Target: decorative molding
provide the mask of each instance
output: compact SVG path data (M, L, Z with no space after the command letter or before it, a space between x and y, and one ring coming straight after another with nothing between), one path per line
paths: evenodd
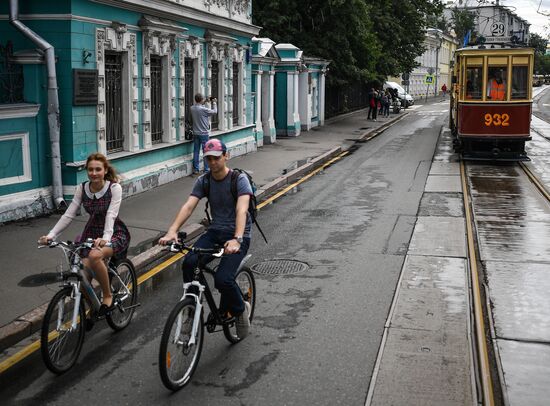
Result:
M151 55L157 55L163 57L162 70L162 88L161 92L163 112L162 117L162 123L163 133L162 142L171 143L176 142L176 64L175 60L177 48L177 36L183 33L185 29L181 28L167 20L163 20L150 16L143 16L138 23L143 30L142 44L143 64L142 70L143 82L143 90L142 94L143 108L142 118L143 124L144 148L149 150L152 146L151 131L151 72L150 63Z
M138 98L137 80L138 76L138 71L136 45L136 34L128 31L128 26L114 21L110 27L102 28L96 28L96 62L99 75L98 84L97 127L97 140L99 152L106 154L106 118L105 105L106 101L105 88L105 50L125 54L126 59L124 64L126 68L122 77L122 89L127 91L122 96L123 133L125 134L124 149L133 152L139 149L139 136L138 132L139 112L133 106L137 106Z
M13 119L29 117L33 117L37 116L40 108L40 104L35 104L19 103L17 104L0 104L0 120L5 119Z
M0 186L27 182L32 181L31 159L30 157L29 132L23 132L25 133L20 133L5 135L0 136L0 143L10 140L21 140L21 151L23 171L23 175L14 176L7 178L0 178Z
M248 12L242 14L236 13L231 13L224 9L211 10L203 4L202 0L90 0L96 3L105 4L126 10L154 15L163 18L168 18L190 24L196 24L200 22L203 26L218 27L249 36L257 36L262 28L252 24L251 14ZM240 7L242 7L242 0L238 1ZM217 10L222 11L222 13L216 13Z
M250 0L203 0L204 5L209 11L213 5L214 5L223 10L228 11L230 16L236 14L243 15L241 14L247 15L250 8Z

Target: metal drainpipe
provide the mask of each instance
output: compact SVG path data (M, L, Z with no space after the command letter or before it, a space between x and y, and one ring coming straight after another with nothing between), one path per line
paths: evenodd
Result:
M54 203L57 209L63 208L67 205L63 197L60 150L60 132L59 109L58 90L55 65L55 58L54 47L21 22L19 19L19 5L18 0L10 0L10 11L9 20L12 25L23 34L37 45L41 50L45 52L48 80L48 123L51 149L53 192Z

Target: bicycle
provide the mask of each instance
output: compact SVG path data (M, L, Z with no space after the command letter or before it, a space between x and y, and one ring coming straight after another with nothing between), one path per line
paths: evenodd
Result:
M169 389L175 391L184 387L190 380L198 364L203 344L205 325L208 333L212 333L222 331L216 328L221 326L225 336L231 343L238 343L241 339L236 332L236 317L230 315L221 315L207 281L204 272L212 275L216 272L217 266L211 267L204 263L201 259L208 257L220 258L223 254L223 247L219 246L212 248L195 248L183 242L186 237L186 233L178 233L178 238L182 243L172 242L169 247L170 252L191 251L198 254L199 258L197 265L194 271L194 280L183 284L183 295L181 299L172 310L167 319L162 335L159 354L159 366L162 382ZM250 321L252 321L255 305L256 291L254 278L250 269L244 265L252 255L247 255L241 262L236 273L235 279L241 291L244 300L250 302ZM203 298L205 296L210 312L204 323Z
M131 261L127 258L115 259L111 258L108 264L108 271L113 297L114 309L104 316L98 316L98 311L101 305L101 300L96 294L89 280L81 258L79 254L84 249L92 249L94 245L93 239L88 239L84 242L79 244L52 241L48 243L47 248L59 248L63 251L66 262L69 266L68 272L61 270L61 276L63 283L60 290L51 299L44 316L41 332L41 351L43 359L48 369L57 374L64 373L72 367L77 360L83 345L85 330L91 330L95 322L104 318L113 330L119 331L125 328L130 322L137 304L137 279L135 270Z

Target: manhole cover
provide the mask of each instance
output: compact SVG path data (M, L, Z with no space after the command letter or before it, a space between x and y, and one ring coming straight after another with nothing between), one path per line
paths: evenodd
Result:
M309 269L309 265L306 263L294 260L275 259L262 262L255 264L251 267L253 271L260 274L271 275L280 275L293 274L305 271Z

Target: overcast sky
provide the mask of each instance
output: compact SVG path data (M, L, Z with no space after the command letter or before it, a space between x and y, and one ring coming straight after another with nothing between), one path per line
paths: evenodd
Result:
M550 25L550 0L539 0L501 0L501 5L505 5L514 11L517 15L526 20L531 24L530 28L530 32L534 32L540 35L545 35L544 26ZM545 12L546 16L536 12L541 3L540 11ZM546 31L546 35L548 35L549 31Z

